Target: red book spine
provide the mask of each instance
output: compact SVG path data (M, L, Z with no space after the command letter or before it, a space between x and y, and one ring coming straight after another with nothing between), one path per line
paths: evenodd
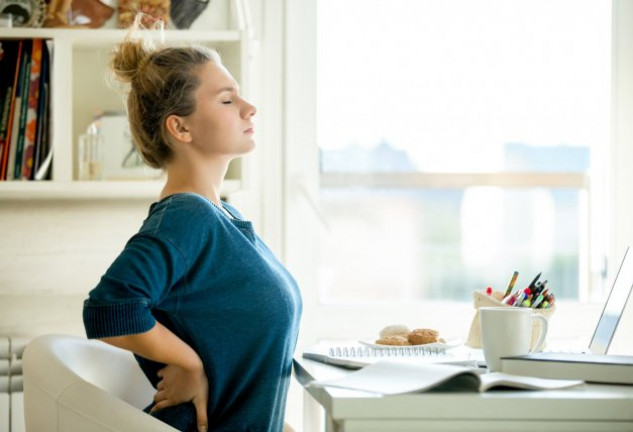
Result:
M8 121L8 127L4 142L2 156L1 154L0 173L0 180L5 180L6 178L8 157L11 138L11 126L13 123L13 118L15 114L15 100L19 77L20 75L20 70L23 42L19 41L18 53L16 63L13 84L12 101L11 99Z

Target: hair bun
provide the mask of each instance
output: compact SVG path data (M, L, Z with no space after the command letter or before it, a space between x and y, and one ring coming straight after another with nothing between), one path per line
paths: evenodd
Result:
M111 67L117 79L125 83L129 83L137 76L149 59L151 54L144 46L141 40L126 40L120 44L114 53L111 60Z

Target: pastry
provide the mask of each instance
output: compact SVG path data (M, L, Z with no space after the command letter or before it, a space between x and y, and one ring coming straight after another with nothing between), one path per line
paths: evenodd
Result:
M400 336L407 337L410 330L407 326L399 324L391 325L387 326L381 330L379 334L380 338L392 336Z
M376 344L384 345L399 346L410 345L410 344L406 336L397 335L395 336L388 336L382 337L375 341Z
M415 345L419 345L423 344L434 343L438 341L439 332L437 330L429 329L415 329L408 333L408 340L410 344Z

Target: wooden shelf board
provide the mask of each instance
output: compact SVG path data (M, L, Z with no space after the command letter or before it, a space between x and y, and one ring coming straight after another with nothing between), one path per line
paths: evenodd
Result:
M107 180L103 181L71 181L67 182L57 181L6 181L0 182L0 200L59 199L148 199L157 198L164 184L163 180L144 180L114 181ZM223 182L222 194L228 194L238 191L241 186L241 182L237 180L227 180Z
M84 45L89 46L99 41L108 42L117 42L123 40L126 36L128 31L124 29L66 29L44 28L0 28L0 38L14 39L27 38L51 38L72 40L74 44L80 46ZM166 41L207 41L228 42L239 41L241 38L241 32L236 30L166 30L164 33ZM159 34L155 31L142 31L138 34L149 37L154 38Z

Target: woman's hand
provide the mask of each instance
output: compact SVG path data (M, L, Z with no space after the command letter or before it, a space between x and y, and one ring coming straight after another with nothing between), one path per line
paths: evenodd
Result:
M156 322L152 329L143 333L112 337L102 338L103 341L120 348L129 350L142 357L168 365L157 373L161 379L157 386L157 392L154 398L155 404L151 411L154 412L167 407L190 401L194 403L197 415L197 425L200 432L207 432L207 424L208 382L201 359L197 353L192 348L159 322Z
M152 408L150 412L155 412L164 408L188 402L193 402L197 415L198 431L205 432L207 429L208 382L202 363L193 369L186 369L182 367L173 365L168 365L159 371L158 375L161 379L157 385L157 391L154 397L155 404Z

